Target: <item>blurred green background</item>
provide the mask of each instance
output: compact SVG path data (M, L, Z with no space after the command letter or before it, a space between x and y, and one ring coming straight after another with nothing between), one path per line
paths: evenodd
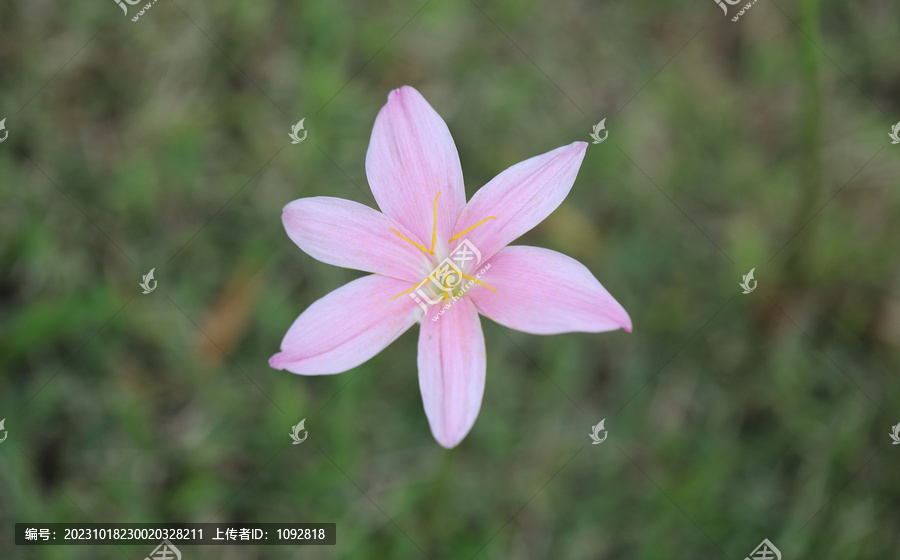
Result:
M900 149L887 136L900 114L900 7L891 1L760 1L735 23L711 0L656 2L523 1L255 2L159 1L134 23L113 1L18 2L0 4L0 111L10 135L0 146L0 411L10 435L0 446L0 557L15 559L143 558L153 547L15 547L14 522L335 522L338 534L335 547L181 547L185 559L374 559L389 558L742 559L768 537L786 559L887 559L900 555L900 451L887 435L900 418L900 269L898 265ZM635 331L541 337L514 332L483 319L488 355L487 387L480 419L460 447L448 452L432 440L422 407L416 373L416 326L364 366L338 376L302 377L267 367L293 319L315 300L361 274L316 262L291 244L280 222L281 208L295 198L328 194L372 205L363 165L372 125L390 90L405 84L415 86L445 119L458 145L469 195L509 165L576 140L587 140L593 124L607 117L608 141L590 147L571 195L549 219L517 242L556 249L585 263L631 314ZM609 438L590 446L589 428L605 417ZM291 146L287 132L303 117L309 138ZM305 417L309 439L291 446L290 428ZM159 288L144 296L137 283L153 267ZM745 296L737 284L752 267L759 287Z

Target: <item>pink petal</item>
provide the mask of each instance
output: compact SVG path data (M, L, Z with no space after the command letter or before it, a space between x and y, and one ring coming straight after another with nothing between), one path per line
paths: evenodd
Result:
M270 358L269 363L271 367L305 375L333 374L343 372L363 363L380 352L416 322L419 315L415 302L406 295L394 297L412 287L412 283L376 275L371 275L354 280L316 301L297 318L281 343L281 351Z
M471 429L480 410L485 384L486 357L484 340L479 318L473 304L464 297L455 302L437 321L423 319L420 330L418 349L418 364L420 388L427 418L435 439L445 448L452 448L459 444Z
M305 252L317 260L337 266L370 272L400 279L418 282L429 273L433 262L422 251L400 237L399 232L409 238L410 232L377 211L359 203L332 197L312 197L293 201L285 206L282 217L285 228L290 238Z
M479 312L496 322L513 329L533 334L555 334L567 332L602 332L621 328L630 333L632 326L630 318L624 309L608 292L585 266L570 257L548 249L526 246L509 246L500 251L477 271L487 269L479 279L485 284L495 289L496 293L477 284L468 291Z
M483 224L462 235L459 241L467 239L482 253L482 258L486 259L543 221L567 196L574 182L584 156L587 142L577 142L515 164L501 173L476 192L464 209L454 230L456 236L486 219Z
M462 172L456 147L447 126L439 115L415 89L405 86L390 93L387 104L379 112L372 133L366 159L366 169L370 186L381 211L410 230L418 242L430 249L434 225L434 202L440 191L437 207L437 238L446 242L466 201Z

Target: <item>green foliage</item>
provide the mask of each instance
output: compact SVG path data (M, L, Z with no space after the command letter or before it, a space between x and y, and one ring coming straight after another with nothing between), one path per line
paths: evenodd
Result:
M669 560L676 558L743 558L767 536L786 558L886 559L900 549L899 453L886 434L900 419L900 270L898 266L900 150L886 136L900 116L899 8L889 3L757 2L736 24L713 2L361 2L157 2L135 23L112 1L66 3L7 2L0 6L0 108L10 135L0 146L0 410L10 437L0 445L0 557L55 559L140 558L147 547L15 547L14 522L336 522L337 547L183 548L185 559L531 558ZM431 438L417 386L416 326L370 362L340 376L300 377L267 366L294 317L314 301L360 274L318 263L295 247L281 228L281 208L296 197L327 195L372 204L363 166L372 123L391 88L416 86L446 120L460 151L469 194L515 162L581 139L604 117L610 138L590 147L573 190L555 214L517 243L548 247L580 259L630 312L635 332L540 337L514 332L483 319L488 355L487 388L480 417L466 441L449 452ZM309 440L291 446L290 427L306 417ZM610 438L590 446L589 429L604 417ZM304 116L308 139L291 146L289 128ZM143 296L137 282L153 267L159 288ZM759 288L745 296L737 283L753 267Z

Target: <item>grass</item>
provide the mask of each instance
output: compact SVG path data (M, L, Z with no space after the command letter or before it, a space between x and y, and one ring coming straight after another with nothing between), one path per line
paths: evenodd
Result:
M395 558L742 559L768 537L786 558L884 559L900 546L900 482L889 431L900 419L900 304L897 255L900 157L886 134L900 117L897 8L884 3L762 2L734 23L712 2L633 3L539 2L158 2L135 23L112 2L41 5L17 1L0 6L0 111L10 135L0 146L0 412L10 436L0 447L0 557L16 559L138 558L151 552L147 546L17 548L11 531L15 522L337 522L336 547L184 547L184 559ZM312 302L361 274L316 262L294 246L280 224L281 207L299 197L328 195L373 205L363 166L371 127L391 88L415 86L446 120L458 146L469 195L509 165L587 136L603 117L610 132L606 142L591 146L570 196L550 218L516 243L549 247L582 261L631 314L635 332L539 337L512 331L484 319L488 374L483 409L469 437L451 452L434 443L423 412L416 373L416 326L368 363L338 376L298 377L266 365L294 318ZM590 446L589 428L605 417L609 438ZM304 417L310 438L295 447L287 434ZM303 117L309 138L293 146L287 133ZM144 296L137 283L153 267L159 288ZM759 288L745 296L737 283L753 267Z

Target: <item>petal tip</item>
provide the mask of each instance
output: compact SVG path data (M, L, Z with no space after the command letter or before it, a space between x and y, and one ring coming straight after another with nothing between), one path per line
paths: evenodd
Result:
M458 446L462 441L465 437L466 433L460 435L442 434L433 433L435 440L444 448L449 450L454 448Z
M624 308L620 306L621 317L619 320L620 325L623 330L628 333L632 333L632 322L630 316Z
M280 352L272 356L268 361L270 367L277 370L283 370L283 363L281 359L282 353Z
M301 214L302 206L304 199L297 199L288 203L283 207L281 219L282 219L282 224L287 228L290 221L297 218Z
M589 144L587 142L577 141L557 149L557 152L567 161L571 163L578 162L579 167L584 158Z
M405 85L398 88L391 90L388 95L388 102L390 102L406 96L415 95L422 97L415 88Z

